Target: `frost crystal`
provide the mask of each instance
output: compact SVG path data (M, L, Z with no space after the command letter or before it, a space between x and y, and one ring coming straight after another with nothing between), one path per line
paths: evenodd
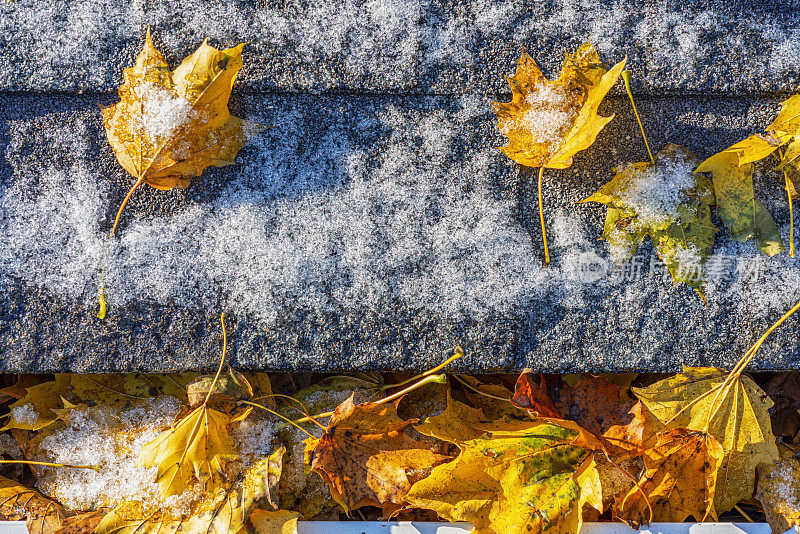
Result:
M172 423L180 407L179 401L173 397L160 396L125 410L112 407L100 407L71 411L66 425L53 431L43 439L38 453L31 459L81 465L100 465L99 472L88 469L65 469L53 468L43 470L37 482L39 488L69 508L83 510L112 505L125 500L140 500L151 506L158 506L158 486L154 483L156 468L147 469L135 467L138 453L144 444L152 440Z

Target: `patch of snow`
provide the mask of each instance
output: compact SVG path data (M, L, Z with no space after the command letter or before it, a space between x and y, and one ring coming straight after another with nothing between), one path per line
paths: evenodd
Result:
M158 486L155 482L157 467L146 469L135 466L138 454L142 447L169 427L174 420L181 405L177 398L160 395L128 409L105 407L71 410L66 427L55 430L42 440L39 451L32 459L79 465L98 465L100 470L51 468L43 469L37 480L38 488L71 509L83 510L106 506L126 500L139 500L150 506L159 506ZM182 499L172 499L174 505L180 503Z
M186 122L192 112L192 105L184 98L175 94L165 87L152 84L143 84L135 88L136 97L142 104L141 116L135 118L139 121L137 125L152 141L157 142L169 138Z
M637 212L637 222L645 226L655 226L664 224L675 220L678 216L677 208L687 198L685 193L695 185L695 177L692 173L693 167L692 161L677 155L672 159L656 159L656 168L650 167L642 171L635 168L633 164L628 164L620 168L620 172L627 172L632 174L632 186L628 188L620 195L620 199Z
M443 67L463 72L480 68L483 49L511 41L515 44L574 49L577 44L591 40L608 62L628 55L633 63L671 88L693 83L711 73L706 66L721 58L727 58L747 76L797 75L800 35L796 30L797 18L787 10L705 9L683 3L564 0L531 3L518 0L475 0L453 7L430 0L333 0L326 2L257 4L216 0L184 0L179 6L167 0L72 0L67 7L56 1L19 0L11 4L0 4L0 32L15 36L12 49L15 58L0 65L0 79L14 79L32 88L75 84L76 88L115 88L119 83L121 66L132 61L130 43L140 45L145 26L151 24L158 44L174 60L177 54L185 55L208 37L224 47L247 41L265 53L288 56L287 64L301 66L282 73L286 87L318 91L359 79L386 89L406 89L412 85L424 86L427 76L437 76ZM766 54L769 60L753 63L745 59ZM275 76L267 69L261 76ZM470 76L458 82L470 84Z
M578 108L572 104L568 94L563 86L540 83L533 87L526 97L525 101L530 107L520 119L524 128L530 133L534 142L549 145L551 154L556 152L565 135L571 126L577 113Z
M32 404L24 404L26 405L15 406L11 408L11 415L15 422L23 424L32 425L36 423L39 417Z

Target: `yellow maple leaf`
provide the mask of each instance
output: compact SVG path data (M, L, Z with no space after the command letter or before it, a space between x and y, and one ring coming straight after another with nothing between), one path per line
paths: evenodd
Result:
M556 80L550 81L545 78L533 59L525 51L520 58L515 75L507 78L512 90L512 100L508 103L497 102L493 105L498 118L498 128L509 137L509 145L500 149L516 162L526 166L562 169L570 166L574 155L592 145L602 128L612 120L614 116L602 117L597 114L600 103L617 80L624 67L626 60L621 61L608 71L602 66L596 51L591 43L585 43L573 54L567 53L560 75Z
M297 534L297 521L300 514L296 512L284 510L272 511L257 509L250 515L250 520L255 530L256 534Z
M555 81L547 80L532 58L525 51L519 59L515 76L506 78L512 90L512 101L507 103L499 102L494 103L494 109L498 118L498 127L508 138L509 144L501 149L506 155L521 165L540 168L538 183L540 219L544 243L545 263L549 263L549 251L547 246L542 205L542 176L544 168L563 169L572 165L574 155L592 145L600 132L614 117L601 117L597 111L603 99L618 79L626 62L625 58L608 71L604 68L592 43L585 43L573 54L567 53L560 75Z
M684 522L690 515L702 523L708 517L717 519L714 503L717 475L724 453L722 446L711 435L681 428L677 428L669 432L659 435L656 446L644 452L645 473L636 485L616 505L616 516L638 529L640 525L652 522Z
M714 506L718 514L728 511L740 500L751 497L755 481L755 469L761 463L770 463L778 459L778 454L768 411L773 405L768 396L748 377L714 368L684 367L683 372L644 388L632 388L633 392L648 410L642 439L645 447L652 447L658 432L682 428L709 434L721 444L724 454L716 482Z
M234 444L229 432L230 417L224 413L208 408L204 403L184 417L171 429L164 432L143 447L139 455L137 467L158 467L156 481L160 486L161 499L182 493L194 478L201 482L217 478L227 462L237 458Z
M54 380L31 386L25 388L25 395L10 406L11 412L10 420L0 431L12 429L16 429L36 431L44 428L56 421L58 416L56 411L64 407L64 397L71 397L70 384L70 374L57 374Z
M209 166L233 165L237 153L250 137L259 132L259 126L230 115L228 103L235 77L242 66L241 53L244 44L220 51L205 42L173 71L153 45L148 28L145 46L136 59L135 67L123 70L124 83L119 89L120 102L102 109L107 137L119 162L137 181L121 205L111 234L119 223L119 217L132 192L143 182L159 189L186 188L191 177L198 176Z
M792 199L798 195L791 175L800 169L800 95L795 95L781 103L781 110L776 118L763 133L754 134L703 161L695 172L711 172L717 198L717 212L736 240L745 241L755 236L759 249L770 256L783 251L784 247L778 230L771 216L764 206L755 196L753 188L753 163L763 159L777 151L781 162L779 166L783 171L790 213L790 256L794 257L793 214ZM782 146L786 146L785 152L780 150Z

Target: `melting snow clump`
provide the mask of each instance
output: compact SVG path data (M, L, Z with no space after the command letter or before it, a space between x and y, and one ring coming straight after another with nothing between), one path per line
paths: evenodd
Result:
M192 106L185 98L175 95L164 87L152 84L145 84L135 88L136 96L142 104L142 112L138 125L150 139L161 139L171 137L184 123L189 117L192 111Z
M155 482L157 467L146 469L135 466L138 454L142 447L169 427L181 407L177 398L166 396L159 396L125 410L115 407L103 407L71 410L67 424L48 427L54 429L42 440L36 460L82 465L99 465L101 470L48 468L43 470L37 482L39 488L71 509L93 509L127 500L139 500L151 505L158 505L158 486Z
M674 221L679 215L677 209L680 204L686 200L686 192L694 186L693 164L690 160L677 156L672 159L656 159L656 168L650 167L643 170L636 169L632 163L620 168L620 172L627 172L632 174L631 181L633 185L625 191L620 198L638 213L638 221L644 226L656 226Z
M35 424L38 420L38 416L32 404L26 404L24 405L16 406L11 409L11 414L15 422L30 425Z
M550 146L550 153L556 152L563 137L573 123L577 110L564 87L559 85L552 85L541 83L534 87L532 91L528 94L525 101L531 107L525 113L521 120L524 128L529 131L534 142Z

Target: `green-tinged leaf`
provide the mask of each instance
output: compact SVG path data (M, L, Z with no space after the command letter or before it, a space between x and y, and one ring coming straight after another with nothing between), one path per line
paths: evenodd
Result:
M711 184L705 177L691 173L697 160L687 149L670 143L657 155L655 164L641 162L627 165L616 172L615 177L597 192L585 200L605 204L609 208L604 228L603 238L608 241L615 259L626 261L631 258L644 238L649 235L659 256L669 270L675 284L683 282L694 288L700 295L704 296L703 266L709 256L717 229L712 223L710 205L714 203L714 195Z
M755 481L755 468L762 463L771 463L779 458L768 410L774 405L768 396L749 377L741 376L724 385L728 373L720 369L684 367L683 372L644 388L633 388L633 392L642 402L647 411L640 420L644 423L642 441L645 448L654 447L658 432L682 428L710 434L721 444L725 454L717 477L714 504L717 513L723 513L731 509L740 500L748 498L752 495Z
M414 507L431 509L448 521L465 521L473 523L477 529L487 528L508 534L549 532L576 534L580 528L582 503L591 500L593 506L602 506L599 493L594 494L599 482L592 451L599 448L598 441L572 422L564 421L557 424L548 420L492 422L481 428L486 435L459 444L460 454L454 461L436 467L430 476L414 484L405 499Z
M779 231L772 217L761 202L755 198L753 187L753 163L738 164L739 160L747 161L751 156L741 156L739 152L728 149L707 159L698 166L695 172L711 172L716 199L717 213L735 240L743 242L755 237L759 250L770 256L783 252L784 246Z

